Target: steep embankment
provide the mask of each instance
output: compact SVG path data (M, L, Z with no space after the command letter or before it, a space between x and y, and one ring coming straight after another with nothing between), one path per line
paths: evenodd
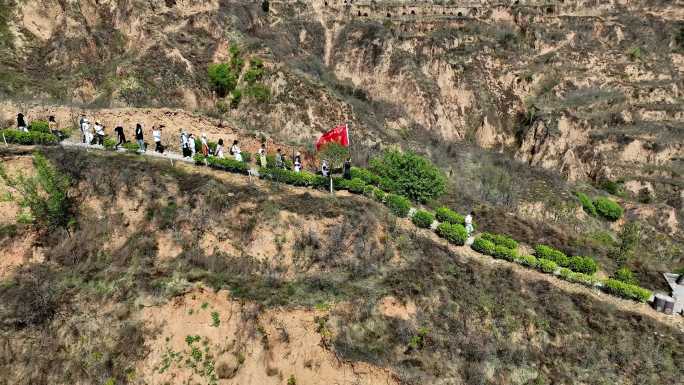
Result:
M432 384L465 383L525 384L534 381L541 383L634 384L676 382L684 362L680 349L684 336L680 328L583 290L569 291L550 279L444 245L430 234L404 225L378 204L358 196L336 196L266 183L251 183L244 177L181 166L119 154L50 149L47 157L73 180L74 224L70 233L59 231L40 235L32 250L43 256L42 263L28 262L5 277L2 286L0 372L7 383L103 383L112 378L118 383L152 382L193 376L193 380L211 384L207 372L216 373L221 384L235 384L260 378L265 383L285 383L292 376L298 384L316 384L322 378L345 378L362 383L410 383ZM17 225L14 234L3 235L2 249L31 233L29 226ZM213 294L193 288L200 284L226 290Z

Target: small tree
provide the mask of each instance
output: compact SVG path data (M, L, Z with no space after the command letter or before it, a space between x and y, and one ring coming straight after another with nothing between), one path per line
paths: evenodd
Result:
M619 235L620 245L612 250L610 254L616 261L620 267L622 266L632 259L640 242L641 232L641 228L638 222L628 222L622 229Z
M323 146L319 151L319 158L322 160L327 160L329 164L330 168L331 191L332 193L332 179L334 171L342 168L345 160L349 157L349 149L336 142L330 142Z
M21 204L29 208L35 224L40 230L51 231L60 227L65 227L71 222L71 201L68 195L70 183L68 176L61 174L41 153L35 153L33 160L37 175L33 177L28 177L21 175L15 178L9 177L1 167L0 170L0 177L10 186L18 190L22 199Z
M211 84L215 89L219 97L224 97L236 87L237 83L237 77L231 69L230 65L227 63L220 63L216 64L213 64L208 67L208 74Z
M446 178L442 172L427 159L412 152L401 152L397 150L387 150L382 156L372 159L370 163L372 171L381 177L381 187L414 200L424 203L439 196L445 192L446 188Z

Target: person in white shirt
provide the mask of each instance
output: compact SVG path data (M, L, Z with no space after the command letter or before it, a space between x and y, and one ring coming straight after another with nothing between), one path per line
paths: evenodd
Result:
M233 144L231 147L230 152L234 157L236 161L242 161L241 151L240 149L238 140L234 140Z
M82 133L83 133L85 144L89 145L92 144L93 139L93 135L92 134L89 119L85 118L82 124L81 129Z
M298 173L300 172L302 167L301 156L300 152L297 152L294 158L294 170L297 174Z
M155 144L155 151L161 153L163 153L163 147L161 143L161 137L163 125L161 125L157 128L156 129L153 125L153 129L152 133Z
M267 156L266 147L265 143L262 143L260 148L258 152L260 162L260 166L263 168L267 168Z
M474 230L473 223L472 225L474 212L471 211L464 219L465 227L469 238L471 236Z
M190 157L194 157L196 153L196 146L194 134L190 133L187 140L188 140L188 146L190 153Z
M324 177L328 177L329 175L329 166L327 160L324 160L322 161L321 172Z
M224 153L223 146L224 148L224 143L223 139L219 139L215 149L215 156L220 158L224 158Z
M184 131L181 128L180 133L180 143L183 157L186 158L190 157L190 151L188 141L188 134Z
M104 126L98 121L97 120L94 126L95 136L96 134L95 140L96 138L95 144L98 145L102 146L104 143L104 137L105 135Z

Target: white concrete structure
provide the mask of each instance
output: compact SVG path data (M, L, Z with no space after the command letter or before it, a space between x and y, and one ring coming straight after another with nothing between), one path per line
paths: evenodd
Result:
M674 299L674 303L673 314L680 314L684 309L684 274L664 273L664 276L667 282L671 289L671 293L670 296Z

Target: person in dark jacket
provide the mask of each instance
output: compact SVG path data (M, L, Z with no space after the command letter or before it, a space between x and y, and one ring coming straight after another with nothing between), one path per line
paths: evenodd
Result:
M146 152L144 140L143 129L142 124L138 123L136 125L135 133L135 137L137 142L139 146L139 150L142 152Z
M346 159L343 166L343 175L344 179L346 179L350 180L351 178L351 158Z
M124 131L122 124L120 122L120 124L116 126L114 130L117 136L118 142L115 147L117 149L126 142Z
M17 126L18 130L26 132L28 132L28 130L27 125L25 121L24 116L22 113L18 113L17 118Z

